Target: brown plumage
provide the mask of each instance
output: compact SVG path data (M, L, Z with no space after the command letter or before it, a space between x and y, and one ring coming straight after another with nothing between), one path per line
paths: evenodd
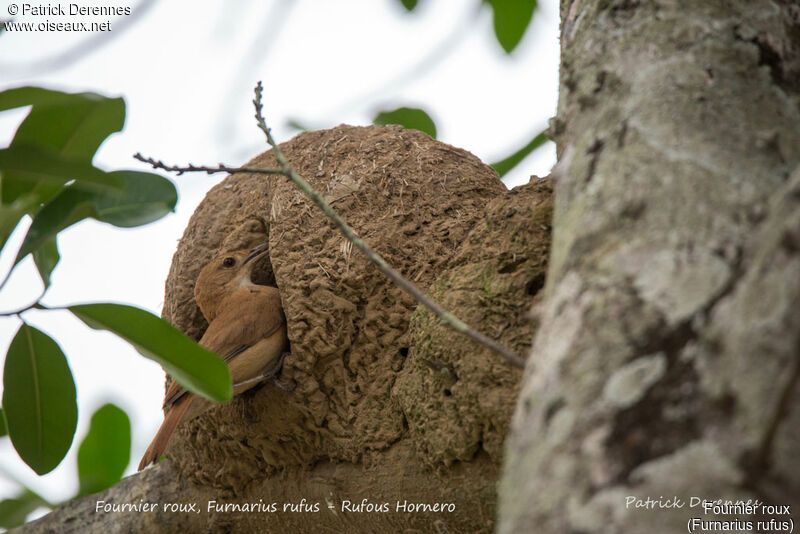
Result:
M278 288L252 284L251 271L256 260L268 253L264 245L251 250L245 250L224 254L214 259L200 271L195 287L195 298L209 325L199 344L220 355L230 366L234 387L234 396L244 392L278 372L288 345L285 321ZM202 413L211 406L210 402L184 390L177 382L173 381L166 392L164 406L166 410L165 418L139 464L139 470L156 461L164 452L174 431L182 421L190 419Z

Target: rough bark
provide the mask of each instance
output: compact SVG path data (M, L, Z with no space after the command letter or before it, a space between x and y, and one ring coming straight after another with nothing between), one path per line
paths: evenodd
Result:
M800 509L800 173L800 8L792 1L562 0L562 55L559 111L552 125L562 165L556 188L553 248L541 318L512 424L500 494L500 532L643 533L682 531L691 517L732 520L742 515L704 516L702 509L689 507L690 498L760 501ZM684 500L684 507L653 510L626 508L626 497Z
M322 461L311 470L290 467L278 476L262 476L247 488L234 493L195 483L181 476L168 460L126 479L105 492L81 498L61 507L40 519L11 531L20 534L90 534L188 533L355 532L436 532L442 529L454 533L491 532L494 521L494 502L496 475L486 471L486 462L465 462L436 477L418 461L409 441L381 453L388 464L405 466L401 476L393 469L377 469L354 463ZM397 503L432 503L430 495L437 495L435 502L456 503L474 501L474 509L457 504L455 511L434 513L397 511ZM158 504L156 511L103 511L104 505L139 504ZM372 506L386 503L387 511L342 511L342 498L350 500L353 506L362 504L363 499ZM260 508L244 512L220 507L247 503L263 507L276 503L275 512ZM165 509L167 504L179 504L178 510ZM194 510L187 509L190 504L197 505Z

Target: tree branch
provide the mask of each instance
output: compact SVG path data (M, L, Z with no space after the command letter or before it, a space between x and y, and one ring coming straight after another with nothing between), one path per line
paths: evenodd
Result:
M169 172L175 172L179 176L186 173L193 172L205 172L209 174L224 172L231 174L238 173L279 174L284 174L284 170L277 168L245 167L229 167L221 163L217 167L197 166L190 164L183 166L167 165L161 161L145 157L140 153L136 153L133 157L142 162L149 164L155 169L160 169Z
M128 477L102 492L71 500L47 515L12 530L16 534L69 534L134 532L161 533L190 532L244 532L253 533L276 532L390 532L399 531L432 532L435 523L447 524L451 532L489 532L492 526L485 512L495 506L494 488L496 467L486 454L460 465L456 472L432 476L429 467L415 457L413 439L405 438L382 452L369 467L358 463L321 460L311 469L304 466L287 466L280 476L253 473L254 481L246 488L237 488L233 495L227 490L195 483L181 477L168 459ZM396 510L396 503L453 503L456 511L408 513ZM386 513L349 512L344 505L361 503L362 499L375 503L390 503ZM276 511L224 509L227 504L270 506L274 502ZM285 505L295 505L296 511L286 510ZM298 510L298 503L305 503L307 508ZM179 508L168 508L168 504L180 504ZM126 504L130 511L121 511Z

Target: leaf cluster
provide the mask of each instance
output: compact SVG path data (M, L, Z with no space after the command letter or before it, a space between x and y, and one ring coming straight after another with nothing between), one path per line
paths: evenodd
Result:
M0 435L8 437L22 460L41 476L60 464L73 443L78 417L75 383L66 357L56 340L28 323L23 315L30 310L67 310L91 328L108 330L133 345L143 356L157 361L188 390L218 402L231 399L231 377L225 362L150 312L126 305L106 303L80 304L54 308L41 303L50 285L52 273L59 261L58 234L87 217L119 227L135 227L155 221L173 211L178 198L174 184L158 174L129 170L104 171L93 164L94 155L108 136L123 129L126 103L120 98L110 98L92 93L67 93L35 87L23 87L0 92L0 111L29 106L29 110L8 147L0 149L0 249L5 255L11 233L27 219L31 221L11 268L0 283L4 287L14 269L30 254L42 280L42 292L32 305L0 314L19 318L20 324L7 352L3 369L3 393L0 414ZM101 407L92 417L90 429L77 451L80 494L101 491L119 480L130 459L130 425L126 413L110 404ZM54 506L24 486L17 497L0 502L0 527L9 528L24 521L28 513L41 506Z

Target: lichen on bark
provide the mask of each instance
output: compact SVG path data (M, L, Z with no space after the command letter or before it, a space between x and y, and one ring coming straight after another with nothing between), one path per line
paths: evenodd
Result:
M535 339L531 366L527 366L508 445L500 499L500 532L657 532L684 529L690 510L635 511L626 508L625 497L694 496L711 499L753 498L785 505L800 506L800 446L796 431L799 414L800 325L796 311L800 302L800 258L792 237L800 231L796 190L800 174L800 118L797 80L784 75L797 72L800 19L793 3L768 1L707 2L562 0L562 55L559 117L553 122L560 155L571 154L571 163L556 185L553 250L540 329ZM624 377L638 371L641 383Z

